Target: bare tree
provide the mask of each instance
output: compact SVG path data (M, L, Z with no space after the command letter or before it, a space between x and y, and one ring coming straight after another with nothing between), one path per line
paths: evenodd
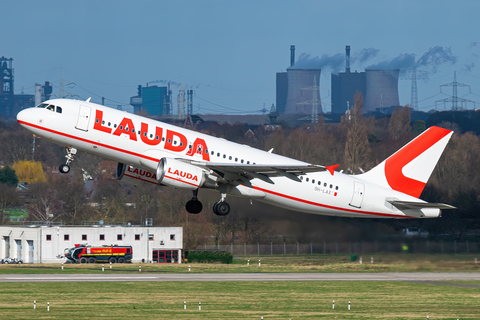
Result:
M342 122L343 126L348 129L345 147L345 153L344 162L346 167L353 173L360 173L362 169L367 163L371 152L368 139L369 124L373 122L372 120L363 118L363 96L357 91L354 97L354 105L349 114L343 115Z

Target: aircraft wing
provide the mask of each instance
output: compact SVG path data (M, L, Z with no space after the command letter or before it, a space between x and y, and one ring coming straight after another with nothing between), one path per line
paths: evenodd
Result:
M429 208L448 209L456 209L456 207L447 204L439 203L417 202L408 201L390 200L386 200L394 206L401 210L402 209L418 209Z
M215 172L227 181L240 180L257 178L266 182L273 184L273 182L270 177L284 176L292 180L300 182L298 175L302 175L311 172L325 171L327 167L316 165L279 165L275 164L269 165L263 164L259 165L255 164L237 164L225 163L205 162L193 161L189 164L212 170Z

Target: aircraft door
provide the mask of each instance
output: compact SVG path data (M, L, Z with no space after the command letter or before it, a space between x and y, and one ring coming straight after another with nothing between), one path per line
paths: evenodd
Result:
M75 127L77 129L85 131L88 131L88 127L90 119L91 108L87 106L81 105L80 104L78 119L77 118L77 123Z
M352 198L350 203L349 204L349 205L354 207L361 208L364 196L365 188L364 184L356 181L354 181L354 190Z

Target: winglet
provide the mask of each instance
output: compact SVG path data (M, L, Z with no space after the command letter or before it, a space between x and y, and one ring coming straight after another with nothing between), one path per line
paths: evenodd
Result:
M340 164L335 164L337 165L326 166L325 169L329 171L332 174L330 175L334 175L334 172L336 168L340 166Z

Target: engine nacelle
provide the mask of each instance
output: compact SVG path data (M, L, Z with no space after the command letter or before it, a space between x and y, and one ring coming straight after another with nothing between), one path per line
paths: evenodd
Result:
M159 183L173 187L194 190L204 185L206 179L205 172L200 168L178 160L171 158L161 158L158 164L156 172L156 177Z
M158 185L158 182L156 178L156 174L152 172L134 167L133 166L121 163L118 163L116 170L116 178L122 181L135 186L140 186L145 184L149 184Z

